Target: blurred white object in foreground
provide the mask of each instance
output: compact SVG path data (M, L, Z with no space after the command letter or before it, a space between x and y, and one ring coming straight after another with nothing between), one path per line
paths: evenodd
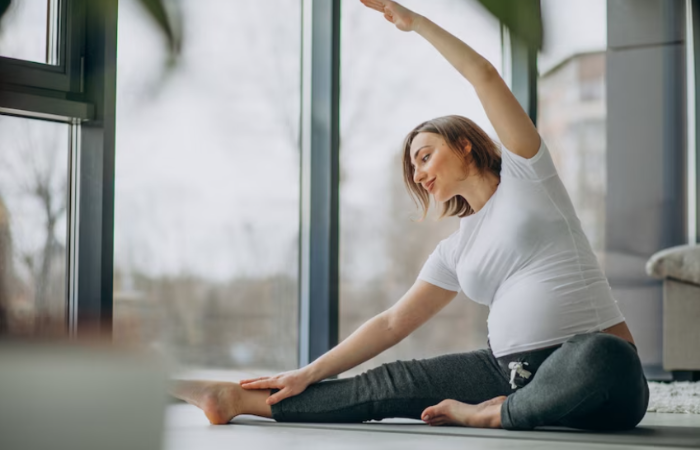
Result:
M4 343L0 345L0 448L4 450L61 449L79 450L144 449L152 450L161 448L165 405L167 400L165 370L152 360L113 350L108 346L81 347L62 344Z

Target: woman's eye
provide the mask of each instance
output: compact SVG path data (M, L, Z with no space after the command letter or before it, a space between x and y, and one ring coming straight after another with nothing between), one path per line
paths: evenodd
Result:
M426 154L422 159L423 162L426 162L430 154Z

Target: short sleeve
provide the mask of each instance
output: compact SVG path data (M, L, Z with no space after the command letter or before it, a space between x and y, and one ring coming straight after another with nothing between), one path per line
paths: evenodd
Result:
M541 142L537 153L531 158L525 158L510 151L504 146L502 146L502 163L501 174L509 177L533 181L537 181L544 180L557 174L556 168L544 140L540 137Z
M440 242L428 258L418 276L419 279L444 289L458 292L461 290L454 265L453 258L450 257L451 240L457 236L454 234Z

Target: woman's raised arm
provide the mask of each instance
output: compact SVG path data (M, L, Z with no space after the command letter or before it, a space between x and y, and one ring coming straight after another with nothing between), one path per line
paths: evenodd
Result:
M497 71L488 61L466 44L425 17L414 12L391 0L361 0L364 5L383 13L385 18L402 31L414 31L421 35L437 49L447 60L456 69L472 84L502 144L509 150L525 158L530 158L536 154L540 145L540 137L532 122Z

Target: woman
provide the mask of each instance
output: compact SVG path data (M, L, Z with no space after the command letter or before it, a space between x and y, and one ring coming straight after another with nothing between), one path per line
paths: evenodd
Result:
M412 288L391 308L368 321L343 342L306 367L270 377L242 380L239 384L202 381L177 382L171 393L203 409L211 423L226 423L239 414L253 414L282 421L355 422L392 417L419 418L429 424L530 430L537 426L558 425L597 430L620 430L634 428L646 413L648 388L632 337L589 244L548 151L533 124L491 64L465 44L426 18L388 0L361 0L404 32L415 31L429 41L474 87L503 146L500 153L492 140L474 123L460 116L441 117L421 124L408 134L404 147L405 182L427 211L430 195L443 206L443 214L460 216L460 229L439 244L425 264ZM375 368L353 378L320 381L354 367L398 343L450 302L462 288L472 300L489 305L489 349L422 360L398 361Z

